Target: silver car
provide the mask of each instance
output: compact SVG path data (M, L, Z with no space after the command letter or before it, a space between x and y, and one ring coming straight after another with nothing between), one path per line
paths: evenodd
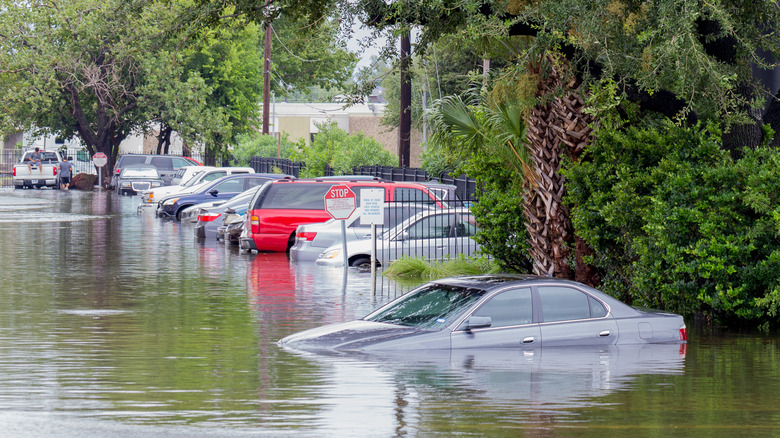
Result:
M555 278L526 275L483 275L438 280L422 286L396 299L361 319L312 329L288 336L279 341L280 345L293 350L314 351L351 351L436 350L480 348L503 348L516 349L573 346L601 346L664 343L679 344L687 342L687 328L681 315L639 310L584 284Z
M182 216L184 221L191 216L195 217L196 223L194 231L197 238L204 239L213 239L217 237L217 231L220 226L226 225L226 217L229 215L231 220L236 214L245 214L249 202L258 190L262 189L264 185L253 187L235 196L227 201L212 205L208 203L202 204L196 204L197 208L190 211L185 210Z
M319 255L331 246L342 242L341 221L332 219L326 222L302 225L297 228L294 245L290 249L290 259L294 261L316 261ZM380 233L392 228L412 216L422 211L428 211L436 208L423 204L415 204L399 203L399 205L389 205L384 208L384 223L381 227L377 227L377 232ZM347 243L371 238L371 225L362 223L360 217L362 208L358 208L352 216L345 222Z
M379 265L387 265L403 256L412 257L421 257L428 260L441 260L455 257L459 255L470 256L479 250L480 245L472 239L478 228L474 216L466 208L454 208L450 209L433 209L419 213L379 236L377 240L376 257ZM360 240L347 244L347 259L350 267L369 267L372 242L368 240ZM344 251L341 243L328 248L319 255L316 261L317 265L344 266Z

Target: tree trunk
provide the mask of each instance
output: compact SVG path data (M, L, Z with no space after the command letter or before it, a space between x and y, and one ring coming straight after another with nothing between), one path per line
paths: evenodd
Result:
M531 241L531 255L534 262L534 274L573 279L592 285L598 284L598 272L584 262L584 257L591 253L585 242L575 237L570 217L570 207L563 202L566 188L565 179L560 172L562 154L577 162L590 138L592 118L583 112L584 102L574 91L578 85L575 79L565 84L561 83L561 66L555 64L554 60L548 59L551 71L539 82L538 95L542 101L562 86L568 94L548 101L533 108L528 121L528 131L529 149L535 169L535 180L526 185L526 190L524 210L527 218L527 227Z

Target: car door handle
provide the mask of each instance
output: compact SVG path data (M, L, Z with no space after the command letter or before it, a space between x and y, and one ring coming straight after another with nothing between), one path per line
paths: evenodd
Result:
M605 331L601 331L599 334L600 337L606 337L611 335L611 334L610 330L603 330Z
M527 337L522 340L522 343L527 344L535 342L535 338L533 337Z

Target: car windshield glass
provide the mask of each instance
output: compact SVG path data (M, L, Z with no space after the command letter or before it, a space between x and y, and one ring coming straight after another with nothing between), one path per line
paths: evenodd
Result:
M195 173L192 176L182 184L182 186L187 187L189 187L199 182L200 178L198 177L206 171L199 171Z
M469 307L473 303L485 294L485 290L441 285L430 285L411 292L398 301L367 316L364 320L389 323L426 329L439 328L450 322Z
M145 168L125 168L122 173L121 177L136 178L155 178L159 175L155 169Z

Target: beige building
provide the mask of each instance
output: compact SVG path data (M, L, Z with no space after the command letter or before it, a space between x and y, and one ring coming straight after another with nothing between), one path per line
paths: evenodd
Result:
M391 153L398 155L399 133L398 128L391 129L381 124L381 118L386 104L378 103L357 104L350 106L340 103L274 103L271 110L270 130L273 134L286 133L291 141L296 141L302 137L308 145L318 130L317 125L326 122L333 122L341 129L350 134L362 133L379 141ZM411 141L411 167L419 167L421 150L422 136L420 132L413 130Z

